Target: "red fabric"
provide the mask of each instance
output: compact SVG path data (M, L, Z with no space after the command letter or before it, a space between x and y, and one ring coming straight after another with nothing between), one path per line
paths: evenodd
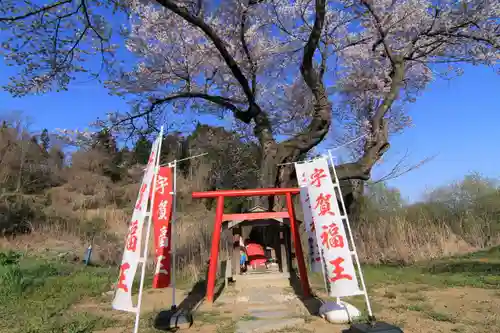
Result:
M172 212L172 204L173 176L172 168L168 167L160 167L157 175L156 184L156 194L152 210L153 212L154 236L156 251L156 267L153 282L153 288L165 288L170 286L170 259L171 229L170 223Z
M248 257L249 263L252 266L265 264L267 262L267 258L265 257L265 253L264 249L260 244L252 243L247 245L246 249Z

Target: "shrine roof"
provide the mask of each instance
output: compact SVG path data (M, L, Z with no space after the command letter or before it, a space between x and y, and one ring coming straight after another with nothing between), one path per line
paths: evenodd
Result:
M227 220L223 222L223 227L230 229L239 225L243 225L262 226L272 225L276 223L281 223L289 226L289 219L280 217L269 217L271 218L253 219L245 219L231 220ZM283 215L284 213L277 212L268 210L261 206L257 205L248 210L241 215L247 214L251 215L253 213L275 213ZM298 225L302 222L296 218ZM230 213L225 215L231 215Z

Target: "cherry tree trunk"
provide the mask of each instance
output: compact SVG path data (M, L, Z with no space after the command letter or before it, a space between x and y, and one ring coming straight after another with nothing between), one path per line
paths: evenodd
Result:
M268 148L266 152L263 148L260 166L260 171L257 186L260 188L270 188L279 187L284 188L297 186L297 177L296 179L294 164L285 164L288 163L298 161L301 155L300 150L283 146L280 143ZM356 215L357 207L359 200L363 193L363 181L353 181L345 179L340 181L344 202L346 206L347 213ZM284 198L276 197L255 197L252 201L252 206L258 205L268 209L279 210L285 208ZM339 179L343 178L342 174L338 174Z

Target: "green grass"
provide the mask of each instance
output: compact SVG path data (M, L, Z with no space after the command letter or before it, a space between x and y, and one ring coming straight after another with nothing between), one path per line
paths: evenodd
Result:
M226 316L218 311L196 311L193 315L193 321L198 324L203 324L216 325L215 329L217 333L234 332L236 323L232 319L231 317Z
M417 264L410 266L362 265L365 280L368 289L387 284L399 284L410 283L423 284L435 287L467 286L483 288L500 288L500 247L495 247L488 250L481 251L463 256L452 257L430 262ZM323 285L322 276L319 274L312 274L311 279L312 283L319 288Z
M409 301L425 301L426 299L427 298L423 295L416 293L418 294L411 294L404 297Z
M500 246L462 256L458 256L420 263L410 266L362 265L363 271L369 294L375 288L390 285L397 285L397 290L385 291L382 296L388 301L401 297L409 302L408 305L393 305L392 307L400 312L409 311L421 312L425 316L435 321L456 323L456 318L448 314L434 311L430 305L425 303L426 297L420 292L440 288L466 286L489 289L500 289ZM367 317L364 300L360 297L349 297L345 300L360 309L364 309L362 318ZM323 277L319 274L311 274L311 284L318 290L324 291ZM379 312L383 307L380 303L371 301L372 308L375 313Z
M234 332L236 329L236 322L230 319L226 320L224 320L218 323L218 324L216 328L216 333L223 333Z
M417 304L409 305L407 308L408 311L412 311L419 312L423 313L426 317L435 321L456 323L456 319L451 315L446 313L440 312L433 310L431 304L422 303L421 304Z
M79 313L75 314L67 314L54 317L47 321L37 321L36 325L35 327L33 321L30 326L22 329L18 329L18 332L35 333L41 332L62 333L86 333L112 326L116 323L116 321L93 314L83 313ZM6 332L13 332L9 330Z
M413 304L408 306L407 305L407 310L412 311L421 312L425 312L429 310L429 306L426 304Z
M71 305L84 298L98 296L109 289L109 285L115 278L116 269L99 268L40 259L23 256L17 256L12 252L2 257L16 258L14 263L0 260L0 318L2 318L2 332L45 333L52 333L91 332L102 327L111 325L112 321L95 315L78 313L72 314L65 312Z
M444 313L431 310L432 311L427 311L426 314L429 318L435 321L449 322L454 323L456 322L455 318L449 314Z
M283 329L269 331L269 333L311 333L314 331L298 326L296 327L287 327Z
M216 324L222 319L220 313L217 311L198 311L193 315L195 321L200 322L211 324Z
M115 324L112 320L95 314L83 313L73 313L68 310L72 305L87 297L100 297L116 279L118 273L116 268L86 267L80 264L65 263L61 261L30 257L14 253L0 253L0 317L2 321L0 332L19 333L82 333L91 332ZM403 297L412 302L405 310L418 311L436 321L454 322L454 318L450 315L433 311L425 306L425 297L418 293L426 286L430 289L437 287L460 286L469 286L485 288L500 288L500 246L464 256L458 256L407 267L363 265L364 276L369 288L390 284L398 284L404 286ZM231 320L214 313L197 313L195 320L218 325L218 330L234 326ZM323 287L322 276L315 274L311 274L311 283L319 288ZM353 298L351 304L363 308L364 299ZM389 300L398 297L392 290L383 295ZM378 304L373 304L375 312ZM146 287L151 283L147 280Z

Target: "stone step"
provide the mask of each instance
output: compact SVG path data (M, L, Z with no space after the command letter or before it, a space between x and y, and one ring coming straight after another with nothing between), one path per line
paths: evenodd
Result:
M265 303L267 304L251 305L247 308L249 312L250 311L289 311L289 304L287 303L281 303L277 304L273 303Z
M257 309L253 310L249 310L248 312L250 316L260 319L275 319L282 318L293 317L293 313L292 315L289 310L285 309L279 310L268 310Z
M248 279L246 280L257 279L273 280L282 279L289 280L291 274L287 273L282 273L276 272L272 273L262 272L252 272L235 277L235 280L241 280Z
M236 325L236 329L235 333L261 333L270 332L278 330L282 330L287 328L291 328L299 325L303 325L306 321L302 318L290 318L286 319L281 318L277 319L268 319L246 320L242 320L238 321Z

